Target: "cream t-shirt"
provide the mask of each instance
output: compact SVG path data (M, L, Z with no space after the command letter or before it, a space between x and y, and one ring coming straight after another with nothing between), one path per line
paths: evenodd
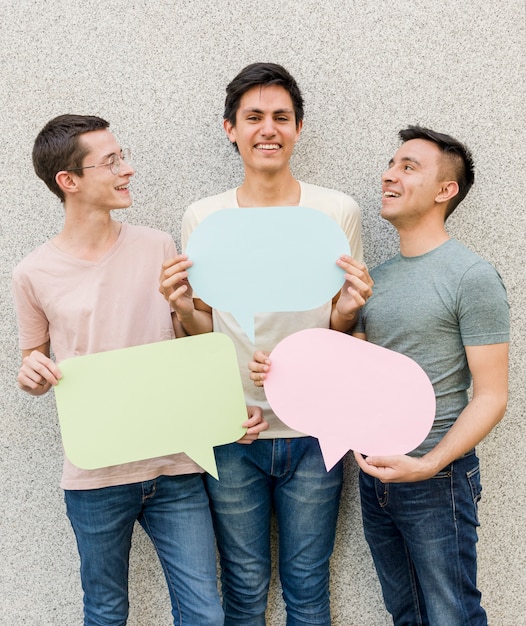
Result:
M247 405L256 405L262 407L265 419L269 422L269 429L258 436L261 438L286 438L304 436L303 433L290 429L271 410L265 396L263 389L255 386L249 376L248 365L256 349L271 351L280 341L289 335L300 330L310 328L329 328L330 323L331 305L330 301L316 309L298 312L260 313L255 315L255 346L249 339L235 319L230 313L213 309L213 331L225 333L231 338L235 346ZM352 197L338 191L300 182L301 193L299 205L322 211L335 220L345 233L349 241L352 256L362 262L363 254L360 209ZM237 189L232 189L226 192L200 200L189 206L183 217L181 234L183 251L185 250L189 237L198 224L209 215L219 210L227 208L239 208L237 200ZM298 266L298 280L302 279L300 274L301 270Z

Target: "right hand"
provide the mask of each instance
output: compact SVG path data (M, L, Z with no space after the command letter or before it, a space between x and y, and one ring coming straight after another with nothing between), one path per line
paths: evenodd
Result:
M193 314L194 309L193 292L188 280L188 269L192 264L186 255L178 255L174 258L168 260L163 263L160 277L159 291L171 305L179 318Z
M62 373L56 364L47 356L42 352L36 349L31 351L23 357L22 363L17 378L18 384L21 389L32 395L38 396L44 394L53 386L57 384L62 377Z

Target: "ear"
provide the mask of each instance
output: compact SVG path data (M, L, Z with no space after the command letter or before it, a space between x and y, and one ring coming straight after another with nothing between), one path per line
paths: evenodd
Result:
M457 181L446 181L441 184L440 189L438 193L435 198L435 202L440 203L446 203L458 194L459 188Z
M55 175L55 180L57 184L63 192L65 194L71 193L75 193L78 189L78 179L68 171L60 171Z
M235 135L235 128L228 119L224 119L223 124L226 133L228 138L231 143L235 143L236 142Z
M296 130L296 134L295 143L298 141L303 127L303 120L300 120L297 125Z

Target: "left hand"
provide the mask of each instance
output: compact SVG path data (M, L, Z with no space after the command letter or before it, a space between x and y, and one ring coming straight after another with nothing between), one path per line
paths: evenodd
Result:
M358 311L372 295L372 289L374 282L370 275L366 265L355 260L351 257L347 255L343 255L337 260L337 265L345 271L345 282L342 288L335 307L340 316L344 318L351 318L355 317Z
M254 383L255 386L259 387L263 387L266 374L269 370L270 366L269 352L258 350L253 354L253 360L249 363L248 367L250 371L250 378Z
M245 435L237 441L237 443L244 444L249 444L258 439L260 433L267 430L269 427L268 421L264 420L261 407L254 406L247 407L248 418L242 425L243 428L247 428Z
M436 474L438 470L427 463L425 457L413 457L406 455L398 455L381 457L377 456L371 456L364 458L361 453L354 452L354 456L358 464L363 471L385 483L415 482L429 479Z

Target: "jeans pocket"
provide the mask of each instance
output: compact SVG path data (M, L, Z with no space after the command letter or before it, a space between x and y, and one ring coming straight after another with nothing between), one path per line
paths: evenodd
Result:
M476 519L478 525L478 504L481 499L482 495L482 488L480 476L480 466L478 463L474 468L467 472L466 473L466 477L471 491L471 495L474 507L474 511Z

